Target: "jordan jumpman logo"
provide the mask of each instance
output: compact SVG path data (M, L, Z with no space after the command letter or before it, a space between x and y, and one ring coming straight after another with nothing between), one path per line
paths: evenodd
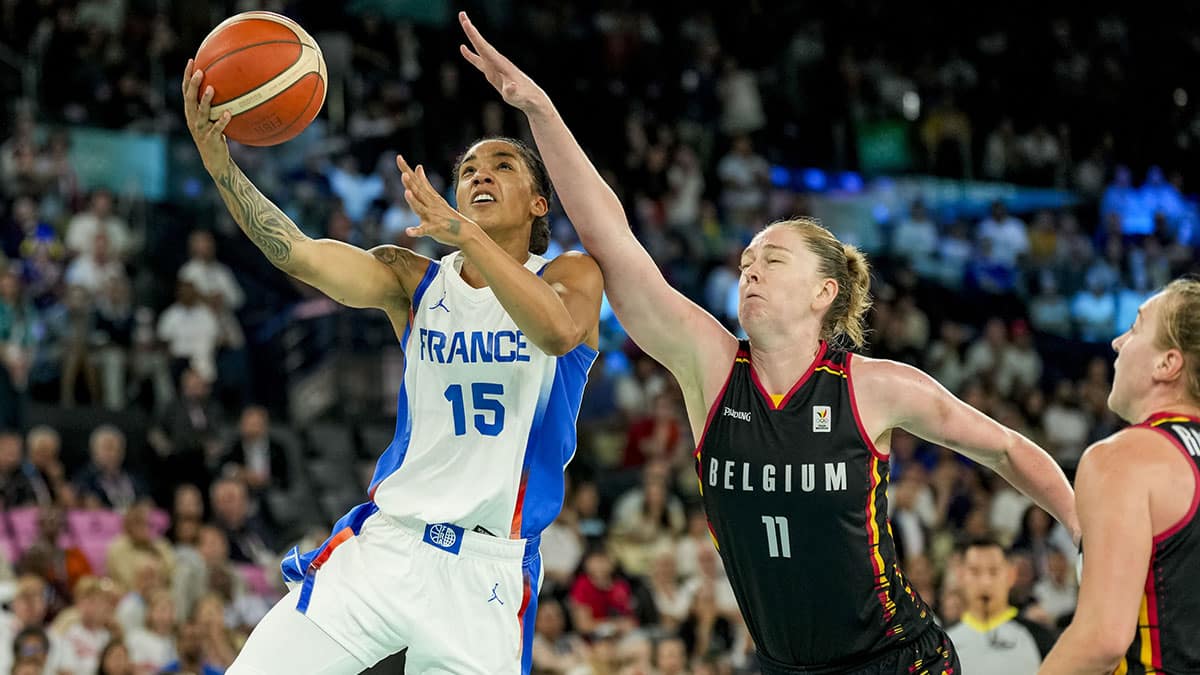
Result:
M444 309L447 313L451 312L445 304L444 305L445 296L444 294L441 299L434 305L429 307L430 310L438 309L439 308Z
M500 605L504 605L503 601L499 598L496 591L500 583L496 583L493 587L492 592L492 597L488 601L488 603L492 602L493 600L499 602Z

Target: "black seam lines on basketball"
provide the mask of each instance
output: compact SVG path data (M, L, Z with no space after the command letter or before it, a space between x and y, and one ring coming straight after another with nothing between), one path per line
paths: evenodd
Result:
M318 69L303 73L299 79L287 88L270 98L265 99L233 115L235 117L245 114L273 100L289 88L300 82L303 78L313 74L318 75L318 79L320 79L320 71L318 65ZM250 93L255 90L251 90L218 105L224 105L236 100ZM305 45L301 45L306 48L312 48ZM209 121L216 121L212 120Z
M294 41L284 40L272 40L241 46L223 54L214 60L205 67L200 69L206 72L210 70L224 59L246 50L265 45L282 44L295 45L301 47L296 58L293 62L283 69L284 71L297 63L303 56L304 48L312 48L298 39ZM214 102L214 105L222 105L244 95L255 89L251 89L218 104Z
M266 142L278 136L282 135L298 122L304 115L315 96L317 89L317 83L321 83L321 86L324 86L324 81L319 76L318 72L318 77L316 78L308 100L301 110L300 114L279 131L275 133L258 140L258 142ZM308 77L311 73L307 73L302 77Z

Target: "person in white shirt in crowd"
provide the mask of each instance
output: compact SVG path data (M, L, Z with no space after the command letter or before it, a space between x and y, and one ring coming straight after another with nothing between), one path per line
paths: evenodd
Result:
M990 216L979 223L978 236L980 240L989 240L992 244L992 256L995 260L1011 267L1016 265L1019 258L1028 253L1030 246L1026 224L1019 219L1009 214L1003 202L998 200L992 203Z
M937 226L929 216L924 203L919 199L913 201L908 215L898 222L892 234L891 245L893 254L915 264L922 262L933 257L937 250L939 235Z
M1032 336L1027 323L1021 319L1011 324L1011 341L1007 348L1002 352L998 366L996 386L998 395L1005 396L1029 389L1037 385L1041 377L1043 366L1042 360L1034 346Z
M197 230L192 232L189 238L189 260L179 269L178 278L192 283L198 293L209 301L220 301L222 307L231 311L239 310L244 302L244 293L229 267L216 259L215 241L212 234L206 230Z
M96 234L91 246L68 265L65 275L67 285L82 287L87 290L90 295L95 296L110 284L126 279L126 271L124 265L113 252L110 236L102 231Z
M43 578L30 574L24 574L17 579L15 593L9 603L10 611L0 610L0 673L8 673L12 669L14 657L14 643L20 631L31 628L43 628L48 608L46 599L47 585ZM51 638L50 656L56 656L55 639Z
M1074 383L1063 378L1056 386L1053 397L1042 416L1041 424L1047 448L1060 464L1072 466L1078 461L1086 445L1091 426L1089 419L1080 406L1077 389Z
M766 160L754 152L750 138L746 136L738 136L733 141L730 152L721 159L716 170L722 185L722 206L727 210L730 223L739 226L743 226L756 221L766 204L766 189L770 181L769 166Z
M102 188L94 191L90 196L88 208L72 217L67 226L65 241L67 248L75 255L86 255L91 251L96 241L96 235L102 233L106 234L113 256L119 258L126 258L135 252L136 247L129 226L124 219L114 214L114 197L110 191Z
M93 675L97 669L101 652L108 643L116 627L113 620L117 596L116 585L108 578L84 577L75 585L75 605L59 614L49 632L58 636L58 642L61 647L58 668L60 675Z
M176 301L159 316L157 331L159 339L166 343L172 372L176 380L185 368L191 367L210 381L215 375L215 354L220 338L220 323L210 307L202 302L195 285L188 281L182 280L178 283Z
M1056 622L1073 613L1076 609L1078 590L1074 565L1062 551L1054 549L1049 552L1047 559L1048 573L1035 583L1033 593L1039 606Z
M329 166L326 172L331 188L335 195L341 199L344 213L354 225L358 225L367 214L372 203L384 195L384 182L378 173L365 174L361 172L358 160L351 155L346 155L335 165Z

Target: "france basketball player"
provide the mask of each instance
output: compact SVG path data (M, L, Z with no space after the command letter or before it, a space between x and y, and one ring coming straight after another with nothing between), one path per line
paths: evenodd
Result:
M490 139L473 144L455 169L458 211L446 204L423 173L397 157L408 201L422 221L409 235L431 237L458 250L436 262L394 245L365 251L335 240L310 240L248 180L231 159L222 132L230 116L209 122L212 88L198 92L202 76L190 61L182 83L188 125L205 164L235 221L275 266L348 306L385 310L407 355L394 438L379 460L366 501L335 524L332 536L315 552L290 551L281 566L292 591L261 621L228 673L355 673L406 647L409 673L528 674L540 568L538 535L558 515L563 497L563 470L574 451L576 418L588 370L596 355L602 277L590 257L570 253L550 261L544 258L549 233L545 218L552 189L544 166L535 152L516 140Z

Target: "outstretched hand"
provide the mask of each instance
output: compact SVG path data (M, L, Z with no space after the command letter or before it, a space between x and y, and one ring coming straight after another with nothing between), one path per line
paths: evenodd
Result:
M206 86L202 94L198 91L203 80L203 72L195 67L194 59L189 59L185 71L182 84L184 110L187 126L200 153L205 167L211 172L222 166L229 154L227 145L223 132L232 117L227 110L215 122L210 119L211 107L214 91L212 86Z
M501 95L506 103L528 114L549 101L547 95L536 83L489 43L472 23L465 12L459 12L460 23L474 51L464 45L460 45L460 50L465 59L478 69Z
M420 226L406 228L406 234L413 237L428 236L445 245L461 248L464 243L481 230L477 224L453 208L434 188L420 165L414 171L401 155L397 155L396 162L401 174L405 190L404 197L421 222Z

